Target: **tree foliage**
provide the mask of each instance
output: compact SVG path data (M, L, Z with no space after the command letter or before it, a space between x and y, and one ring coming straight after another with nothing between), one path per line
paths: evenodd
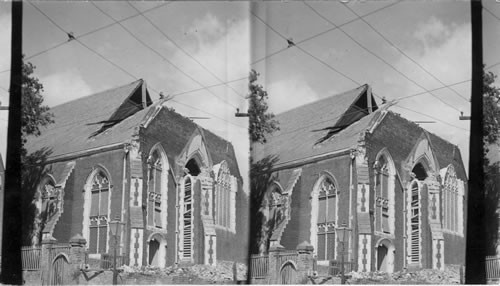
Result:
M273 166L277 160L277 157L269 156L258 161L254 160L253 150L250 159L250 190L251 188L250 198L251 202L250 207L250 215L251 219L250 226L250 232L252 235L250 243L250 253L262 253L267 251L269 236L272 229L269 224L266 200L268 185L271 180ZM266 137L279 129L278 125L278 121L274 119L274 115L268 111L268 94L261 85L257 84L257 80L259 75L255 70L250 71L249 90L249 131L251 146L257 144L265 144L267 141Z
M497 76L491 72L485 72L483 78L483 116L484 134L485 152L489 152L489 145L500 145L500 89L494 85L495 80Z
M28 137L33 136L40 136L43 127L53 123L53 115L49 111L49 107L43 104L43 85L33 74L35 66L28 62L23 64L22 91L21 134L22 138L21 155L21 174L22 204L23 214L22 221L23 245L28 245L40 243L41 238L41 232L44 222L41 218L43 214L43 210L38 209L34 202L41 199L38 190L38 185L47 172L45 168L45 160L51 153L49 149L34 150L29 154L25 147Z
M499 210L500 194L500 162L490 162L487 157L490 147L498 147L500 144L500 89L494 85L497 76L491 72L483 72L483 122L484 162L485 213L485 222L487 237L487 251L488 255L495 255L498 246L499 222L499 218L498 214Z
M278 130L279 130L278 123L274 118L274 114L268 112L268 107L267 103L268 97L268 93L264 90L262 86L256 83L259 74L254 70L250 71L249 96L249 131L251 143L266 143L266 136Z
M43 85L33 74L35 66L29 62L24 62L22 69L22 105L21 122L22 142L23 146L21 154L22 159L27 155L27 151L25 150L24 145L27 141L27 136L38 136L42 134L40 128L48 125L54 122L53 119L53 114L49 112L49 107L43 104L44 99L42 94L43 90Z

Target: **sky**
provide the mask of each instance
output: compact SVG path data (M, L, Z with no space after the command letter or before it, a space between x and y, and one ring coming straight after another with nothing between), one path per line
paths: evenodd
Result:
M381 97L391 100L412 96L398 101L389 109L413 121L435 121L435 123L421 123L422 127L459 146L466 168L468 164L469 121L459 120L460 111L470 115L471 42L470 27L470 5L468 1L365 1L337 1L319 2L282 1L270 2L120 2L116 1L76 2L25 2L23 21L23 52L28 60L36 66L35 75L44 84L45 104L53 106L84 96L129 83L139 78L145 79L154 100L158 100L158 91L174 97L166 104L185 116L208 118L193 120L233 143L242 175L248 171L248 150L247 119L233 116L237 108L246 111L247 77L251 67L260 73L259 81L269 93L270 111L277 113L369 83L380 104ZM483 33L484 61L487 67L500 63L500 3L483 1ZM10 2L0 2L0 103L8 105L9 72L1 72L10 69ZM5 161L7 111L0 111L0 151ZM489 69L500 75L500 64ZM297 44L288 48L286 38ZM68 41L68 33L77 39Z

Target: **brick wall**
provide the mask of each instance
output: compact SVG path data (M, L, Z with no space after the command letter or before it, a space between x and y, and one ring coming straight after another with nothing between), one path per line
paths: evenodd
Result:
M366 140L366 144L368 160L368 165L372 167L377 155L384 147L386 147L394 162L398 174L404 179L402 166L420 137L423 131L418 125L403 118L393 113L389 112L378 127L374 130L373 134L368 134ZM396 215L395 226L396 238L394 242L396 250L395 257L395 271L399 270L402 266L405 258L401 250L405 247L403 237L405 224L407 223L403 220L403 215L403 209L405 192L404 187L396 177L395 192L395 211ZM465 241L464 237L444 233L445 242L445 264L464 264L465 260ZM457 173L457 177L467 182L465 171L458 148L455 151L449 150L453 148L446 148L446 154L434 153L438 158L440 168L445 168L449 163L453 164ZM430 239L430 230L428 226L426 214L425 220L421 222L425 225L424 232L425 239ZM370 167L370 183L373 187L373 181L374 173ZM438 140L434 140L430 144L442 144ZM425 249L433 247L429 244L424 246ZM426 265L431 257L425 257ZM428 211L426 206L422 205L423 210ZM373 200L369 203L373 206Z
M294 249L300 243L304 241L310 241L311 203L310 195L313 190L314 185L320 177L323 171L329 172L334 178L336 182L336 186L340 193L338 197L338 224L349 221L348 215L349 211L349 167L351 159L348 154L301 166L302 170L302 174L295 186L292 194L291 203L291 218L282 236L281 243L286 249ZM287 169L279 171L274 174L277 181L285 188L293 170L298 167L291 169Z
M89 176L95 167L103 165L109 173L109 178L112 185L111 200L111 215L109 219L113 220L117 215L121 214L122 194L123 168L123 158L125 155L124 150L120 149L119 150L109 151L76 159L76 165L66 183L64 201L64 211L61 217L55 227L53 235L59 242L67 242L72 237L77 234L81 234L83 225L84 187Z

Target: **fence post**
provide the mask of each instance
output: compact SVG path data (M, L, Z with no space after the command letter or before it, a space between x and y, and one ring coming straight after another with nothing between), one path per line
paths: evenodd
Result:
M85 251L86 239L79 234L77 234L71 238L69 242L71 247L69 255L70 263L70 271L68 271L70 277L65 281L70 281L74 284L78 284L79 281L80 271L85 263Z
M278 265L279 256L282 251L286 249L274 240L272 243L271 241L271 245L269 248L269 262L267 278L267 283L265 284L279 284L279 279L280 273L279 273L281 265Z
M297 279L296 283L301 284L306 284L308 281L308 277L312 275L314 262L313 254L314 248L312 245L305 241L297 246L298 257L297 262Z
M57 240L51 236L48 236L42 240L41 248L40 265L42 285L48 285L49 283L50 275L51 263L52 263L51 259L51 255L50 255L52 251L53 245L57 243Z

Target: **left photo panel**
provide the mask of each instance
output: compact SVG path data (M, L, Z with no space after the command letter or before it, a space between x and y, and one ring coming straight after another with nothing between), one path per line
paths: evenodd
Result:
M247 110L250 46L249 3L189 2L47 2L23 2L23 47L21 135L22 237L21 255L23 280L27 284L173 284L239 283L246 280L249 232L249 166L248 117L242 115ZM0 106L9 106L11 3L0 3ZM0 160L6 157L8 109L0 111Z

